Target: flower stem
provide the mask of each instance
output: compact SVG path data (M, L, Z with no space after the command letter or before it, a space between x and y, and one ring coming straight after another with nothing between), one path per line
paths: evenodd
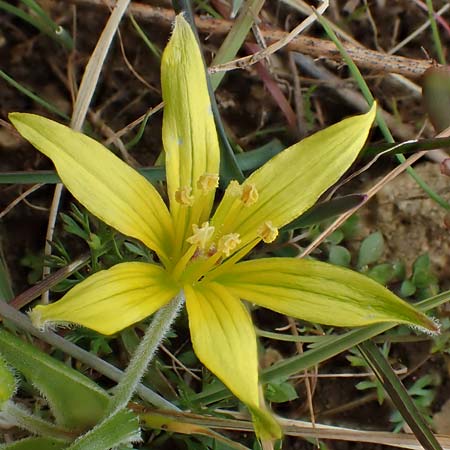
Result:
M141 379L147 370L148 366L154 355L156 350L165 337L185 300L183 291L181 291L169 304L156 313L144 336L132 357L123 377L117 386L109 408L108 415L113 414L119 410L125 408L133 395Z

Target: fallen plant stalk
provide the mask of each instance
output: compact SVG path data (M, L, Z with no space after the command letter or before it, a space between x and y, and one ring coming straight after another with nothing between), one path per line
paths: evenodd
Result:
M437 65L431 60L423 60L391 55L349 44L344 44L346 50L355 63L361 68L384 72L400 74L410 78L420 78L428 68ZM303 53L314 57L327 58L342 61L341 55L332 41L304 36L298 36L286 45L286 49ZM134 2L129 5L128 13L132 14L136 19L166 26L171 26L176 14L172 9L162 8L140 3ZM232 26L233 22L226 20L213 18L206 16L195 16L195 22L198 30L203 33L215 35L223 35L228 33ZM285 40L289 33L283 30L268 28L261 24L260 28L262 36L270 44ZM72 0L75 4L84 5L95 5L101 7L112 7L115 2L111 0Z

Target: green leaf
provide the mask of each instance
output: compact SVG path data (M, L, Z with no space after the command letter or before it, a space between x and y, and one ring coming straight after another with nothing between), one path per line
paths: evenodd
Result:
M0 450L60 450L64 449L68 443L48 438L40 437L31 437L14 442L8 444L0 445Z
M14 395L16 388L16 381L13 374L11 370L4 359L0 357L0 410L5 402L6 402Z
M265 397L268 401L276 403L281 403L294 400L299 397L294 387L287 381L282 382L272 382L267 384L265 391Z
M120 445L138 441L140 440L140 431L138 417L129 410L121 410L106 419L94 428L78 439L72 445L68 447L68 450L109 450L113 447L115 448Z
M403 297L408 297L412 295L416 292L416 287L414 284L411 280L404 280L401 285L400 290L400 295Z
M367 275L382 285L386 285L391 282L395 275L395 272L392 264L387 263L377 265L368 271Z
M365 196L361 194L354 194L352 195L344 196L317 204L312 207L298 218L291 222L282 229L287 230L292 230L306 227L320 223L326 220L331 219L361 204L365 198ZM354 220L350 218L347 222L351 220Z
M413 272L412 281L417 288L426 288L432 284L436 284L436 278L432 272L430 259L428 254L423 254L416 259L413 266Z
M362 268L370 264L377 262L381 257L383 253L384 249L384 238L380 232L374 232L364 239L361 245L358 257L358 267Z
M331 264L336 265L347 267L349 267L351 260L351 255L349 251L344 247L342 246L335 245L330 248L329 257L328 259Z
M59 361L52 358L48 355L4 330L0 330L0 350L2 355L9 364L18 370L34 385L38 388L48 401L58 424L72 428L85 429L91 427L101 419L109 402L109 395L88 378Z
M405 388L389 364L385 357L374 343L369 340L360 344L359 348L362 354L372 369L394 404L398 409L422 446L428 450L442 450L442 448L410 396Z

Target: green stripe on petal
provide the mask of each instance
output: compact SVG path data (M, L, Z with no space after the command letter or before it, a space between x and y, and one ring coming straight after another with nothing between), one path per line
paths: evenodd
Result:
M173 225L167 208L157 191L146 179L118 158L102 145L96 141L63 125L43 117L31 114L13 113L8 117L24 138L31 142L36 148L52 160L61 179L73 196L93 214L125 235L139 239L150 248L156 251L163 261L167 261L170 255L170 249L173 242Z
M361 326L381 322L393 322L404 323L424 328L434 332L438 331L436 324L429 318L373 280L354 271L317 261L288 258L271 258L248 261L236 264L217 280L237 296L259 305L290 316L316 323L338 326Z
M163 99L165 103L162 134L166 157L166 170L171 212L174 219L179 247L186 246L185 239L192 234L192 224L200 225L208 219L214 199L215 183L208 187L208 183L201 183L201 177L205 175L218 176L220 152L207 86L204 64L197 41L189 25L180 14L176 19L173 34L163 53L161 68L161 76Z
M351 117L316 133L281 152L252 174L243 184L243 190L247 187L255 187L259 197L254 203L245 205L236 195L233 189L227 191L212 220L212 225L218 228L220 224L225 224L222 228L222 234L233 232L241 234L242 247L260 235L261 226L279 228L292 221L314 204L320 196L325 191L337 181L355 160L366 140L376 113L375 103L368 113Z
M144 319L166 304L179 292L179 288L168 275L162 267L152 264L137 262L120 263L107 270L97 272L73 288L60 300L49 305L38 305L30 312L30 317L34 325L38 327L54 324L65 324L74 323L97 331L103 334L110 335Z

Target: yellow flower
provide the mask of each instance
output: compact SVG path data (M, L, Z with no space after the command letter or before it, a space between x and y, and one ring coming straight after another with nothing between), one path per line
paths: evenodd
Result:
M173 34L164 52L161 71L163 97L165 104L162 135L165 152L169 210L153 185L95 140L37 115L14 113L9 117L21 134L43 153L52 159L63 182L76 199L96 216L125 235L138 239L157 254L159 264L126 262L90 276L53 304L36 306L30 315L35 325L76 323L106 334L113 334L147 317L166 304L183 289L185 294L192 344L198 357L251 411L257 432L263 437L280 435L279 427L261 403L258 393L258 368L256 338L250 315L242 299L284 314L314 322L338 326L359 326L379 322L409 323L431 329L436 327L428 318L375 282L355 272L316 261L287 258L272 258L239 262L259 241L272 242L277 236L278 230L308 209L350 166L365 142L375 115L375 105L365 114L344 120L286 149L249 176L242 185L232 180L212 216L219 171L219 146L210 104L202 58L192 31L182 16L178 16Z

